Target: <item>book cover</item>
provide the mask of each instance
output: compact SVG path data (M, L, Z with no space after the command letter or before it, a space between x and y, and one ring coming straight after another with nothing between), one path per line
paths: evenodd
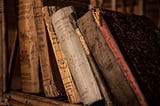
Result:
M91 54L87 44L86 45L86 41L85 41L83 36L81 32L76 23L75 17L73 17L77 15L76 14L72 15L74 14L70 15L69 16L70 20L73 26L75 31L76 31L76 34L78 37L84 50L88 60L92 69L92 71L95 77L99 88L102 96L105 102L104 103L105 106L112 106L116 103L114 103L114 99L113 99L109 90L106 83L105 82L102 75L101 74L93 58L92 54Z
M97 21L94 16L93 11L90 11L88 12L77 21L78 25L83 35L85 40L86 40L87 44L91 51L95 60L107 83L113 96L117 101L119 105L129 105L138 106L139 104L139 103L136 96L130 86L122 71L122 70L116 59L107 43L104 38L103 34L101 31L99 25L100 25L99 21L97 24ZM97 18L100 19L100 17Z
M0 52L1 50L0 57L0 101L2 101L3 92L7 91L6 90L6 75L7 71L6 66L6 44L5 39L6 41L5 36L5 23L4 8L4 1L2 0L0 0Z
M37 34L37 40L39 56L40 67L42 75L43 89L46 97L56 97L60 95L61 95L61 93L59 89L57 88L52 74L57 70L52 69L54 70L52 70L49 57L50 57L49 55L47 39L45 26L43 18L42 9L42 1L40 0L33 0L34 8L33 6L34 10L34 16L36 28Z
M54 53L57 63L61 76L64 87L69 100L69 102L73 103L77 103L81 102L79 93L72 77L67 61L65 56L63 52L60 44L57 38L57 36L54 31L53 28L51 20L51 15L56 12L56 7L54 6L45 6L47 7L43 7L43 10L44 18L47 28L49 35L50 40L52 44L52 46Z
M39 80L39 72L38 53L37 36L36 27L34 17L33 4L33 0L19 0L19 4L18 19L18 27L19 45L19 51L20 53L19 57L21 74L22 80L22 91L32 93L39 93L40 89Z
M102 14L104 20L107 25L103 25L106 27L107 31L110 30L110 34L106 34L105 39L111 39L108 41L109 40L105 40L112 45L113 45L112 48L115 48L113 52L116 57L120 57L119 53L118 52L117 47L115 47L114 42L117 43L118 48L127 64L130 69L131 72L135 77L139 86L149 105L154 106L159 106L160 104L159 100L160 94L160 75L159 77L160 71L160 67L159 69L160 63L160 35L160 31L156 25L148 18L144 16L138 16L138 15L116 12L108 10L104 10L104 14ZM140 94L137 88L134 84L135 84L133 79L129 82L131 83L133 82L132 86L137 94L137 96L141 102L141 104L144 103L144 100ZM128 70L125 66L122 58L119 58L119 63L124 71L124 67L125 68L127 73L125 74L130 78L131 78L129 74Z
M73 27L69 18L69 15L74 12L74 11L70 5L69 7L65 7L59 10L55 13L52 16L52 23L54 27L57 37L61 45L63 51L65 55L71 71L72 75L74 79L82 100L83 104L88 105L92 104L93 103L102 99L96 80L92 72L92 70L88 60L78 37Z

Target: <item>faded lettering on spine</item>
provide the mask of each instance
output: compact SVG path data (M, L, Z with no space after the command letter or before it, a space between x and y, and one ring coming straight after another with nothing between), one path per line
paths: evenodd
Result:
M55 12L55 7L53 6L49 7L43 7L43 12L45 21L49 35L51 43L52 43L52 46L54 53L57 63L61 76L64 87L69 100L72 103L79 103L80 101L80 96L78 91L74 83L74 81L71 75L69 67L65 56L61 48L61 46L59 42L55 33L54 32L51 21L51 17L50 17L52 13L49 11Z
M47 39L45 27L43 18L42 13L42 1L40 0L33 0L34 2L34 17L36 25L37 37L38 41L38 45L39 57L41 70L43 82L43 85L45 96L50 97L55 97L59 95L60 95L60 93L57 88L55 84L55 80L54 82L52 71L50 62L49 57L48 47L47 43Z
M35 23L33 9L33 0L19 0L19 14L18 21L19 39L19 47L20 57L19 55L20 61L20 67L22 79L22 90L25 92L34 93L38 93L40 88L39 85L39 74L38 61L38 57L37 40L37 36Z

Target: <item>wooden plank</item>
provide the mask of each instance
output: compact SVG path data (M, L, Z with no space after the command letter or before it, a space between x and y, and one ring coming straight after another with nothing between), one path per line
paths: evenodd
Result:
M12 100L10 101L9 101L8 105L11 106L29 106L27 105L22 103Z
M56 100L52 99L50 99L43 97L33 95L24 93L17 92L13 92L13 91L7 94L5 94L5 98L9 100L9 101L11 100L16 101L23 104L30 106L82 106L79 104L71 104Z
M22 90L25 92L34 93L38 93L40 92L39 75L39 70L38 55L37 38L36 26L35 24L33 8L33 0L19 0L19 9L18 14L19 12L18 21L18 27L19 39L19 43L20 57L19 55L20 61L20 67L22 79Z
M93 103L102 99L96 80L92 72L91 66L90 65L85 54L85 52L82 47L77 35L76 34L74 29L69 18L69 15L74 12L72 8L73 7L66 7L59 10L55 13L52 16L52 23L54 27L56 33L60 43L62 47L62 49L65 55L69 65L73 77L80 94L82 101L85 105L89 105Z
M61 48L61 46L53 29L52 23L51 22L51 18L50 16L56 11L56 7L54 6L45 6L47 7L43 7L43 12L45 21L49 35L50 40L52 44L52 48L54 52L54 53L57 63L61 76L66 93L70 102L73 103L77 103L81 102L79 93L72 77L67 61L65 56Z
M103 75L109 87L111 92L118 102L118 104L123 106L125 105L129 105L138 106L139 104L135 95L129 85L129 84L124 76L120 67L111 50L105 40L100 30L99 23L97 26L96 19L95 21L93 14L92 16L92 10L85 14L85 15L78 20L78 25L93 55L97 64L98 64L99 68Z
M42 75L43 83L43 89L46 97L56 97L60 95L62 95L62 94L61 90L57 88L53 77L53 73L57 70L52 70L49 57L50 57L49 54L48 50L47 39L45 27L43 18L42 13L42 1L40 0L33 0L34 10L34 19L35 19L37 35L39 56L40 66ZM59 77L61 76L56 76Z

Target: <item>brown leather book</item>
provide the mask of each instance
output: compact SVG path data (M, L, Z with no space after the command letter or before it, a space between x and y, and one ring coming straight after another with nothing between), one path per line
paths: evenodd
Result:
M44 18L47 28L49 35L50 40L52 44L52 48L54 52L55 57L57 62L58 68L61 75L62 81L67 95L69 100L69 102L73 103L77 103L81 102L80 96L76 86L73 79L69 68L68 63L64 54L61 48L61 46L57 38L57 36L54 31L53 28L51 20L51 16L55 11L56 13L56 7L54 6L45 6L47 7L43 7L43 10Z
M131 78L129 70L134 75L141 90L147 101L150 106L159 106L160 104L159 100L160 94L160 67L159 69L160 63L160 35L160 31L156 25L148 18L144 16L140 16L133 14L122 13L108 10L104 10L104 14L102 14L104 20L107 25L105 25L101 28L102 30L105 26L107 30L102 32L108 32L109 34L105 36L104 35L105 39L111 39L109 40L105 40L111 45L113 45L112 48L114 54L116 58L119 57L122 55L124 59L120 58L118 58L118 61L122 69L125 70L124 72L130 82L132 87L136 93L137 97L141 103L141 104L144 103L144 100L140 94L135 84L134 80L130 80ZM129 68L126 68L126 64L125 66L123 59L126 62ZM118 51L118 48L121 53L121 55ZM116 42L117 46L116 48L115 44ZM110 30L110 34L109 32L108 30Z
M88 12L78 20L78 25L86 41L88 46L91 51L96 62L108 85L113 96L117 99L118 103L119 104L123 106L126 105L139 106L139 103L137 98L131 87L129 82L126 80L128 80L125 76L123 72L121 67L107 42L104 37L104 32L103 34L100 28L101 24L101 18L103 18L98 16L100 16L99 13L95 13L94 11L90 11ZM106 34L108 34L107 32Z
M53 73L57 70L52 70L50 61L49 56L50 58L49 53L47 39L45 26L43 18L42 9L42 1L40 0L33 0L34 6L34 17L36 26L38 45L39 59L42 78L43 85L43 89L46 97L55 97L61 95L61 92L60 91L56 86L53 76ZM61 76L56 76L59 77Z
M19 55L21 75L22 77L22 91L32 93L39 93L40 89L39 80L39 72L38 53L37 36L35 21L34 17L33 4L33 0L19 0L19 9L18 14L19 12L18 21L18 26L19 44L19 49L20 55Z

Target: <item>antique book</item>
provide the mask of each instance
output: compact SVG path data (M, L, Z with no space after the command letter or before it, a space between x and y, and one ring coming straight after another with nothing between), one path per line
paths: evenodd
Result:
M78 36L79 39L84 50L88 60L92 69L92 71L95 77L101 93L103 98L105 102L104 103L105 106L113 106L115 104L113 98L112 98L109 90L106 83L105 83L103 78L97 67L97 66L93 58L87 45L86 42L83 37L82 34L79 29L76 23L75 18L77 17L73 17L77 15L76 14L74 15L69 15L70 20L73 26L77 36Z
M2 101L2 96L4 95L2 95L6 90L6 75L7 71L6 66L6 44L5 39L6 41L5 36L5 19L4 15L5 17L4 12L4 1L2 0L0 0L0 101Z
M99 16L99 13L95 13L94 11L90 11L88 12L77 21L78 25L84 37L91 52L92 53L95 60L107 83L113 96L117 99L118 104L124 106L126 105L139 106L139 103L135 94L129 84L129 83L124 75L120 66L116 59L107 43L104 38L103 34L100 29L101 23L101 18L103 18Z
M50 57L49 54L47 42L47 39L45 26L43 18L42 9L42 1L40 0L33 0L34 6L34 17L36 26L38 46L39 56L40 67L42 75L43 89L46 97L55 97L61 95L60 93L61 93L59 89L56 86L53 76L54 71L55 71L57 70L52 70L49 57Z
M33 0L19 0L19 9L18 14L19 12L18 21L18 26L19 44L19 50L20 54L19 56L20 66L22 81L22 91L32 93L39 93L40 89L39 80L39 74L38 53L37 36L36 27L34 18L33 5Z
M110 38L110 41L108 41L112 47L113 52L116 57L120 56L115 48L114 42L117 43L118 48L119 46L119 51L123 56L131 71L135 77L139 86L147 101L150 106L159 106L160 104L159 100L160 96L160 66L160 29L158 29L156 25L151 20L144 16L140 16L132 14L125 14L117 12L110 11L108 10L104 10L104 12L103 16L105 21L107 25L104 25L102 28L106 27L106 32L109 32L110 29L110 33L108 35L104 36L106 39ZM122 69L126 69L122 59L120 57L119 60L119 64L123 65ZM136 91L138 95L137 96L141 101L143 104L143 99L136 90L138 90L136 87L135 91ZM133 88L135 88L135 85L133 85ZM113 43L113 39L115 40Z
M79 39L73 27L74 27L71 22L69 16L70 15L75 12L71 6L67 7L65 7L59 10L55 13L52 16L52 23L58 39L60 43L65 56L66 56L67 61L73 77L77 87L80 94L81 99L84 105L89 105L93 103L102 99L96 80L92 72L92 69L87 58Z
M61 46L57 38L57 36L54 31L53 28L51 20L51 15L56 12L56 7L54 6L47 6L42 8L43 11L45 23L46 24L49 35L50 40L52 44L52 46L54 53L57 63L61 76L64 87L70 103L77 103L81 102L79 93L72 77L67 61L65 56L61 48Z

